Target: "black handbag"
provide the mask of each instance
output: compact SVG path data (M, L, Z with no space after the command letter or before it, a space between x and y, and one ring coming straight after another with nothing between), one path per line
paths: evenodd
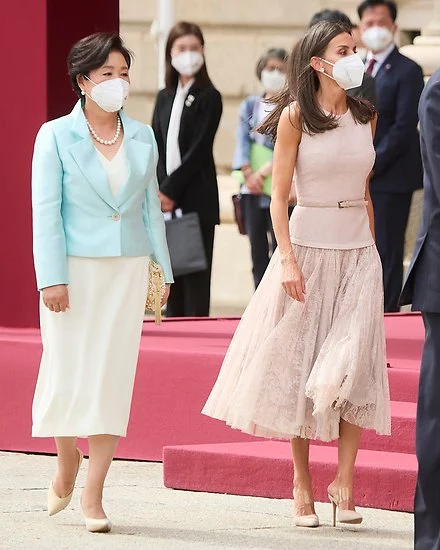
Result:
M180 216L173 212L172 218L165 221L166 230L166 234L173 274L176 277L206 270L208 266L202 236L199 218L198 214L194 212L181 215Z

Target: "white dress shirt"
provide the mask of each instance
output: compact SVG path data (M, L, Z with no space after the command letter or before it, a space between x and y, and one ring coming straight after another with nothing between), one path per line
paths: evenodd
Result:
M186 98L190 89L194 82L194 78L183 87L179 79L175 97L172 108L169 125L167 136L166 155L166 167L167 175L169 175L181 166L181 155L179 145L179 135L181 118Z
M372 77L376 77L377 74L383 64L388 57L395 48L396 46L393 41L384 51L374 54L370 51L368 52L366 60L366 65L367 67L370 61L373 57L376 61L371 74Z

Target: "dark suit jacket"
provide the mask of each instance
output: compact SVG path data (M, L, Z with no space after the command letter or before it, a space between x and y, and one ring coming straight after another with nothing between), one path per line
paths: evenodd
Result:
M347 94L352 97L357 97L361 98L366 99L372 103L377 108L377 98L375 81L373 77L366 73L364 76L363 82L360 87L355 88L347 91Z
M440 69L429 80L421 97L419 109L421 137L421 147L424 169L424 201L422 222L406 282L403 289L401 299L402 305L413 303L413 309L435 313L440 313Z
M417 108L424 85L423 73L421 67L413 61L402 55L396 47L382 65L375 77L377 98L377 107L379 114L377 127L374 143L376 151L376 160L374 168L374 175L371 181L371 191L378 193L409 193L422 187L423 173L420 150L419 136L417 128L418 120Z
M165 195L174 200L183 213L190 212L198 212L202 226L211 226L219 223L219 202L216 170L213 154L213 143L219 124L222 112L222 101L220 93L212 86L199 87L195 85L189 89L187 98L193 96L194 100L186 101L182 114L179 137L179 142L182 164L177 170L168 176L166 172L166 142L171 113L176 90L163 89L158 93L155 106L152 125L158 145L159 157L157 172L160 190Z

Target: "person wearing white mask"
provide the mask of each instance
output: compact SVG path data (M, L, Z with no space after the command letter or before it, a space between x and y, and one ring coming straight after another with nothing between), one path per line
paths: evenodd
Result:
M165 312L168 317L209 316L211 275L215 226L220 222L218 189L215 164L213 154L213 144L222 114L222 97L209 78L204 53L204 38L199 25L180 21L170 31L165 50L166 74L165 88L159 91L154 110L152 125L159 148L159 160L157 170L162 210L171 213L179 209L183 214L194 212L198 214L207 264L206 270L176 277Z
M362 58L362 54L359 50L358 43L359 37L357 36L359 33L358 29L352 23L349 17L344 13L339 10L325 9L314 14L309 23L309 28L318 23L324 21L335 22L339 22L346 25L352 29L352 35L356 45L356 51ZM376 92L374 79L369 75L365 73L363 81L360 87L351 89L346 92L351 96L363 98L369 100L375 107L376 103Z
M271 215L278 245L266 271L239 324L203 413L254 436L291 440L293 461L295 524L302 527L316 527L320 524L314 508L313 486L309 466L310 439L326 441L339 440L338 464L334 478L327 490L333 506L333 524L360 524L363 518L356 510L353 490L355 464L362 428L368 428L385 435L390 433L390 405L384 343L382 276L380 261L374 242L374 217L368 189L368 179L374 160L373 137L377 119L375 109L369 101L348 96L346 91L361 86L365 65L356 53L350 27L340 23L322 22L313 26L294 48L288 62L286 89L273 99L274 109L258 130L275 138L272 185ZM288 213L289 197L294 170L297 202L289 222Z
M162 303L166 302L173 279L158 191L156 168L158 153L152 128L127 117L122 109L129 92L131 56L119 36L111 33L97 33L81 40L72 47L68 57L68 68L73 88L80 99L70 114L43 124L36 138L32 167L32 187L34 258L38 288L41 294L40 317L43 351L33 404L33 422L32 433L34 437L54 437L58 454L57 471L51 482L48 495L48 512L51 517L69 506L83 454L77 447L77 437L88 438L88 477L79 503L88 531L109 532L112 526L102 507L104 483L120 437L126 435L147 294L149 257L154 257L164 272L166 288Z
M272 111L273 104L266 102L281 91L285 84L287 52L283 49L277 48L270 48L259 60L256 67L256 74L263 89L263 94L258 96L253 95L246 98L240 106L240 114L233 165L234 174L240 172L240 182L243 181L240 189L242 208L246 232L249 238L251 247L252 267L255 289L259 285L276 245L269 211L270 203L270 185L263 185L271 175L272 169L271 159L258 162L258 153L271 158L273 154L273 140L269 137L254 131ZM254 167L250 160L254 157Z
M377 246L382 260L385 294L385 312L399 312L399 296L402 289L405 235L413 192L423 187L423 174L418 127L418 104L424 86L423 71L418 64L401 54L395 44L394 37L396 32L397 6L393 0L365 0L358 8L362 41L368 49L366 61L366 72L374 78L376 84L377 106L379 114L377 131L375 137L376 159L371 182L371 195L374 204Z

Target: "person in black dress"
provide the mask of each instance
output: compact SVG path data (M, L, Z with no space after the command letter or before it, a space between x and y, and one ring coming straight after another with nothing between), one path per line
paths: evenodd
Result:
M167 306L167 317L209 316L211 273L215 225L219 223L219 203L217 179L213 153L213 144L222 113L222 97L209 78L204 56L204 39L200 28L193 23L179 22L171 29L166 46L166 86L157 95L152 124L159 150L158 177L162 210L166 212L174 212L179 209L184 213L196 212L199 218L208 267L204 271L176 277Z

